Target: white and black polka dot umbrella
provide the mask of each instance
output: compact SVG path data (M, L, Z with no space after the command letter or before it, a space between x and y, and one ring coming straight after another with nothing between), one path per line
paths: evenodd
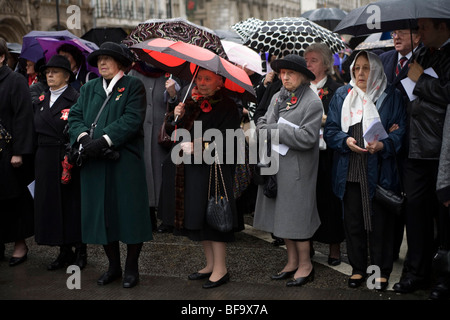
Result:
M299 17L285 17L263 22L259 27L247 40L244 44L259 52L266 52L280 58L290 53L298 54L302 56L305 50L310 44L318 42L323 42L328 45L332 52L336 53L346 48L344 43L338 34L332 32L307 19Z
M245 20L239 22L231 26L232 29L241 37L244 42L248 40L249 37L254 34L254 33L264 21L253 17L252 17Z

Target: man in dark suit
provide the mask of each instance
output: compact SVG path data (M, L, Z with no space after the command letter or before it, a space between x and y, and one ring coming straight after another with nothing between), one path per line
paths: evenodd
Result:
M408 29L402 30L395 30L391 33L394 41L394 49L386 52L380 55L387 78L388 82L396 85L396 86L403 94L405 106L406 106L409 100L405 91L400 81L406 77L408 72L408 65L413 53L421 44L421 40L417 29L412 30ZM394 259L397 260L399 256L400 249L403 239L405 224L405 219L404 215L396 216L395 223L394 250ZM403 149L398 156L399 159L406 157L406 153ZM400 159L400 166L402 161ZM403 56L405 59L402 60Z

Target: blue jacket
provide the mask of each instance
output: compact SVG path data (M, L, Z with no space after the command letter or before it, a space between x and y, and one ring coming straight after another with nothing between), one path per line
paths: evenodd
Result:
M382 123L387 133L393 124L399 124L399 129L389 133L389 137L382 141L385 147L376 154L372 154L368 153L368 176L369 194L372 199L377 184L390 190L398 190L399 186L393 148L391 143L386 140L391 140L397 154L401 148L406 122L406 111L403 104L402 95L399 90L389 85L378 100L376 104ZM350 154L352 152L346 144L346 139L352 135L352 127L348 133L342 131L341 126L341 112L344 100L352 86L346 85L336 91L330 103L326 123L324 129L324 138L328 147L334 150L332 174L332 183L333 191L339 199L343 199L345 193ZM378 178L379 164L381 169L380 178Z

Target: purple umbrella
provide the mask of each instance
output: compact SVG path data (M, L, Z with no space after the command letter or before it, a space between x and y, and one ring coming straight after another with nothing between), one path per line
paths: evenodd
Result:
M85 58L86 67L88 71L94 72L99 75L98 69L92 66L87 63L87 56L92 52L98 49L98 47L95 43L82 39L77 38L75 39L63 40L59 40L52 38L43 37L37 39L40 45L44 51L45 60L48 61L53 55L57 54L57 49L63 44L69 44L79 49L82 53Z
M76 36L66 30L61 31L32 31L24 36L22 46L20 57L21 58L35 62L39 61L42 58L44 58L44 51L39 43L37 39L41 37L53 38L59 40L66 40L76 38Z

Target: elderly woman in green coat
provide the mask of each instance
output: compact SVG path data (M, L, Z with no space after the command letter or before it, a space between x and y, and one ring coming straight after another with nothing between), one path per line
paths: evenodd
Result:
M104 42L99 49L88 55L88 61L92 66L97 66L101 77L90 81L81 88L80 97L69 113L69 127L70 141L73 146L78 146L82 155L81 173L82 238L84 243L102 244L109 261L109 269L96 281L100 285L105 285L122 277L122 271L120 257L119 240L127 245L127 254L123 279L123 288L133 288L139 281L138 261L143 242L152 240L152 229L148 206L148 197L143 153L144 147L143 125L146 109L146 93L142 81L134 77L125 75L124 72L132 63L129 52L121 45L110 42Z

